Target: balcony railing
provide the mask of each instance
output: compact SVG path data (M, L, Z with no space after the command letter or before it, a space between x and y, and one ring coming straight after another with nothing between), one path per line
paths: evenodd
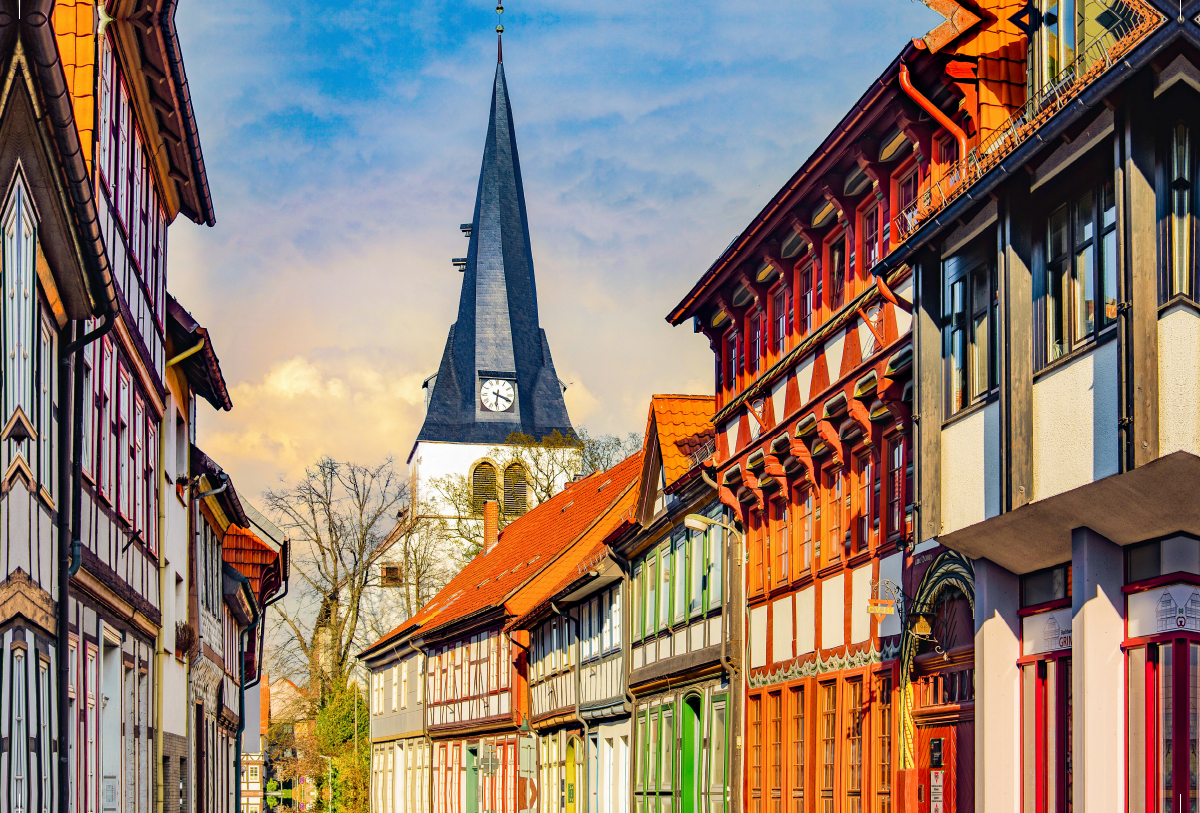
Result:
M1026 103L1011 116L1006 123L981 140L958 165L939 178L930 177L922 186L915 200L896 215L892 224L898 242L907 241L923 223L946 207L1035 133L1053 116L1153 30L1162 19L1139 0L1115 0L1108 2L1093 1L1086 4L1085 15L1099 22L1105 30L1078 52L1074 61L1064 67L1054 79L1032 93Z

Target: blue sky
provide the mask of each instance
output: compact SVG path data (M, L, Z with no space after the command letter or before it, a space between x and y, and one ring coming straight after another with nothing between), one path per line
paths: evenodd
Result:
M363 462L406 458L423 415L420 382L436 369L456 308L461 278L449 261L466 253L458 225L471 219L495 66L495 8L488 2L349 2L334 6L301 0L184 0L176 16L217 215L215 229L179 221L170 229L170 286L185 307L211 330L234 399L234 412L203 416L201 442L249 495L295 474L322 453ZM541 314L574 422L596 432L641 431L652 392L711 392L711 355L704 337L665 324L664 316L911 38L927 32L941 18L910 0L693 3L517 0L505 9L505 62L528 204Z

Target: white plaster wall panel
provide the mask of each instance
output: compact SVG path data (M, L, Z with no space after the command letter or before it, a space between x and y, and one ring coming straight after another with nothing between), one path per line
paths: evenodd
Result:
M861 359L867 359L879 349L873 332L870 325L864 319L860 318L856 321L860 355Z
M773 386L771 393L771 397L773 413L773 419L776 425L785 418L784 410L786 397L786 384L789 377L785 376Z
M845 595L844 574L839 574L821 583L821 636L819 644L822 650L841 646L845 643Z
M838 381L841 377L840 373L847 333L846 329L837 332L834 338L826 344L824 349L826 360L828 375L830 383Z
M797 656L815 651L816 645L815 640L816 624L815 601L816 590L815 586L811 585L802 589L795 594L795 652Z
M1118 473L1118 366L1117 342L1110 341L1096 349L1093 355L1094 360L1092 461L1093 465L1092 479L1097 480Z
M793 604L791 596L772 602L772 650L770 660L774 662L786 661L794 657L793 647L794 643L794 637L792 632L793 622L792 618Z
M813 368L815 361L815 354L806 358L796 370L796 377L801 406L805 404L810 400L810 396L813 372Z
M993 403L943 428L941 447L942 461L942 533L949 533L982 521L999 513L999 482L1000 478L999 457L999 404Z
M873 568L872 564L867 564L852 571L851 578L851 607L850 611L851 629L850 644L857 644L870 639L870 621L871 617L868 611L868 603L871 597Z
M879 565L879 582L882 586L886 580L895 584L898 588L902 588L902 576L903 554L897 553L880 560ZM902 630L898 612L889 615L881 616L879 631L880 637L900 634ZM879 598L888 598L887 593L881 588L879 592Z
M1034 499L1044 499L1088 483L1093 480L1094 414L1094 353L1089 353L1041 377L1033 386L1033 417Z
M726 423L722 429L726 438L727 448L730 454L736 453L737 447L737 435L738 421L736 418Z
M903 336L910 331L912 322L912 315L899 308L894 308L898 336ZM914 288L913 279L910 275L894 292L898 299L912 303Z
M1158 324L1159 410L1160 454L1165 455L1181 450L1200 454L1200 366L1196 363L1200 354L1200 318L1180 304L1161 317Z
M751 668L763 667L766 663L767 625L768 613L768 606L764 604L750 610L749 662Z

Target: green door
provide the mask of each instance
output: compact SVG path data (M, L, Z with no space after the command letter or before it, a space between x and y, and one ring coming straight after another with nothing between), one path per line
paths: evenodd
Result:
M469 747L467 751L466 766L466 802L465 813L479 813L478 796L479 777L478 772L478 747Z
M700 784L702 777L701 744L702 732L701 711L702 701L700 697L694 695L686 698L683 707L680 744L681 748L680 759L681 770L680 775L681 813L700 813Z

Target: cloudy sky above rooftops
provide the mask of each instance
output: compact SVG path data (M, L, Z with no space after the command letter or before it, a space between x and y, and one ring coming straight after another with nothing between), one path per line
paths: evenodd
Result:
M169 288L211 332L235 405L232 413L215 413L202 404L199 442L251 499L324 454L364 463L407 458L423 416L421 382L436 370L456 309L462 278L449 261L467 252L458 224L471 220L495 69L495 11L490 2L213 0L184 0L176 16L218 221L212 230L180 219L169 231ZM686 326L671 328L663 318L725 247L774 194L906 43L941 20L921 4L902 0L805 0L801 2L511 1L504 10L504 54L530 222L541 315L574 424L596 433L643 431L651 393L711 393L712 359L706 340Z

